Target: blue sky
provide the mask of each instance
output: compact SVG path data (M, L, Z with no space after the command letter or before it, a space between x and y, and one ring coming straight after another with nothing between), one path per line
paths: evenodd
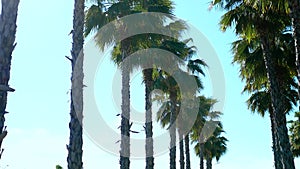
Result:
M48 169L55 168L56 163L66 168L66 159L67 155L66 146L69 136L68 125L69 121L70 87L70 77L71 69L69 61L63 57L70 54L71 44L71 38L68 34L72 28L73 1L69 0L63 1L54 0L50 1L28 0L20 2L19 11L17 36L16 40L18 44L13 54L10 85L17 91L9 94L7 109L10 113L6 115L6 123L9 133L2 145L5 149L1 161L0 168L18 169L38 169L43 168ZM226 97L222 120L226 132L225 136L229 139L228 146L228 152L222 157L218 163L213 162L213 168L218 169L247 169L260 168L269 169L274 168L271 147L270 123L268 117L263 118L248 111L245 102L247 95L241 95L243 84L238 76L238 68L231 64L230 42L235 38L232 30L225 33L220 32L217 23L222 13L216 10L208 11L208 1L192 0L188 2L177 0L175 13L178 17L192 24L206 36L214 48L222 64L226 82ZM118 168L118 157L104 151L97 146L84 134L84 165L85 169L104 168ZM132 97L134 107L139 110L143 107L139 103L143 96L143 90L138 74L133 80L135 91ZM155 158L156 168L168 168L168 152ZM131 160L132 169L144 168L144 160ZM106 111L111 112L115 118L112 122L112 128L116 128L118 119L114 116L118 110L108 106ZM198 168L199 159L192 155L192 168ZM107 102L107 96L98 96L99 104ZM107 61L109 69L114 70L114 65ZM104 79L109 82L112 78L107 75ZM300 166L299 157L296 161L296 167ZM209 96L209 86L205 92ZM205 79L206 83L209 84L209 79Z

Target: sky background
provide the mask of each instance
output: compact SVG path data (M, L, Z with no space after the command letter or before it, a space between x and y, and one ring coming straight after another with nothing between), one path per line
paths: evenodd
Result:
M56 0L48 1L32 0L20 1L19 9L17 35L17 46L13 54L10 84L17 91L13 93L9 93L6 120L8 134L2 145L5 150L0 163L0 168L17 169L54 169L55 165L59 164L66 168L66 161L67 155L66 144L68 144L69 133L70 79L71 69L69 61L65 59L64 55L70 55L72 38L67 34L72 30L73 0L60 1ZM271 146L270 122L268 117L262 118L256 114L252 114L247 108L245 102L247 95L241 95L243 84L238 76L238 67L231 64L232 56L230 52L230 44L235 38L232 30L225 33L219 31L218 22L222 13L216 10L208 11L209 1L191 0L187 3L181 0L175 0L176 7L175 12L177 17L182 19L193 25L206 36L214 48L222 64L226 82L226 97L222 120L226 132L225 136L229 139L227 152L218 163L213 160L213 169L250 169L257 168L270 169L274 168ZM84 169L105 168L119 168L118 157L104 151L97 146L84 134ZM132 80L134 91L132 98L133 107L142 111L143 107L143 89L138 73ZM114 118L111 125L115 131L119 120L115 115L119 111L113 106L111 95L96 95L97 101L109 105L105 111L111 113ZM168 168L168 152L155 158L155 168ZM131 168L136 169L144 168L144 160L131 160ZM192 162L192 168L199 168L199 159L195 157L191 146ZM111 73L108 73L103 79L108 82L112 81ZM115 70L115 66L108 60L108 70ZM300 158L295 160L296 169L300 169ZM209 94L209 86L204 93ZM107 90L111 91L111 85Z

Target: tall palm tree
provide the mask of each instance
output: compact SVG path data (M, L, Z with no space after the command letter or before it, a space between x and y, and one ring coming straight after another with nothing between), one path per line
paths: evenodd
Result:
M180 141L179 142L179 147L180 161L179 159L180 164L180 168L184 168L184 151L182 134L179 128L179 125L181 124L176 123L176 125L174 125L175 121L174 119L171 119L171 115L174 114L175 117L180 118L178 114L179 114L179 106L178 98L176 98L175 108L175 112L176 113L172 113L173 110L171 108L174 103L174 102L169 101L172 99L170 99L166 102L163 103L163 105L157 113L157 121L161 121L160 122L163 128L167 126L168 126L168 130L172 124L178 129L177 130ZM171 167L176 167L176 156L174 157L171 156L172 155L170 151L170 169ZM176 135L176 131L171 131L170 129L170 136L171 138L172 134L171 132L175 132ZM177 121L177 122L182 123L181 122L178 118ZM173 123L171 123L171 120L173 120ZM154 82L157 84L157 81ZM176 152L176 148L175 146L175 150ZM173 160L171 159L172 157L173 159ZM172 150L171 148L170 150Z
M213 134L204 144L203 149L203 153L204 157L206 160L206 169L212 169L212 159L215 158L218 162L220 158L224 153L225 155L226 149L227 151L226 142L229 140L223 136L220 135L225 131L223 131L221 123L220 122L218 126L216 129ZM200 156L200 143L198 142L195 146L196 155Z
M253 93L247 101L249 107L253 112L257 112L263 117L268 110L270 116L271 124L272 137L273 147L275 166L277 168L282 168L281 161L281 152L279 151L278 140L275 130L274 117L274 113L271 104L270 92L268 83L267 82L267 78L266 71L263 60L262 51L258 41L253 41L250 43L245 39L239 39L231 45L233 46L232 50L234 54L234 63L237 63L240 67L240 77L245 80L246 84L244 88L244 92ZM292 104L296 104L297 96L297 91L293 90L297 86L294 81L294 77L296 73L293 56L293 49L289 47L291 46L292 40L290 35L285 33L277 36L278 42L271 50L273 55L276 60L276 65L277 69L275 74L280 81L281 88L285 90L284 92L286 97L285 102L286 111L289 112L292 108Z
M152 105L151 98L150 94L153 89L154 85L153 78L153 69L144 69L143 72L145 87L145 111L146 109L145 118L145 126L146 142L145 146L146 156L146 169L153 169L154 167L153 146L153 135L152 114ZM143 4L143 8L147 9L148 12L160 12L168 14L172 14L172 11L173 7L171 1L167 0L150 0L148 1L144 1ZM160 45L156 43L161 43L162 39L162 36L157 36L150 34L149 33L147 38L149 41L147 48L148 47L150 48L154 46ZM144 38L140 38L144 40L146 39ZM140 43L146 43L144 42L146 41L142 42Z
M130 39L126 39L117 44L115 49L119 48L119 53L115 53L113 56L113 60L119 65L121 69L122 85L121 96L122 94L121 117L121 134L120 157L120 161L119 161L121 169L129 169L130 165L130 104L130 69L125 65L121 64L124 59L129 55L130 51ZM85 34L86 36L90 34L92 30L100 29L105 25L110 22L118 18L128 15L132 12L132 2L128 1L122 1L112 2L108 8L103 3L107 1L97 1L97 4L92 5L87 11L86 20L86 25ZM98 45L103 49L106 44L111 44L114 40L115 37L110 37L110 39L106 39L103 44ZM97 34L97 39L101 38L102 35ZM125 25L121 25L124 29L125 31Z
M276 128L275 133L276 131L278 137L280 150L282 150L282 161L284 168L293 169L295 168L288 137L288 131L286 125L286 114L283 101L284 99L284 95L282 90L280 87L280 83L276 76L275 72L276 72L275 62L270 51L275 42L274 36L280 33L287 26L289 22L285 14L279 13L274 10L270 8L264 13L259 10L251 5L248 4L241 0L230 0L226 2L225 9L229 11L223 15L220 23L223 30L225 30L229 27L233 25L235 26L236 34L239 35L246 35L248 40L250 41L254 38L258 38L261 43L261 46L268 79L268 83L270 86L270 92L272 104L272 108L274 112L274 121Z
M212 112L213 105L216 103L216 100L204 97L205 96L198 96L199 104L199 109L198 113L197 118L192 129L191 135L192 143L196 143L197 149L195 146L194 149L199 157L200 163L199 162L200 169L204 169L204 158L205 142L209 139L209 135L207 135L205 128L205 124L207 120L207 118L214 114L216 115L210 117L217 118L218 118L220 114L220 112Z
M228 141L226 137L219 135L223 132L222 127L220 127L216 129L214 135L210 137L208 141L206 142L204 147L205 147L206 150L204 154L206 160L207 166L206 164L206 169L212 169L212 159L215 158L216 158L217 161L219 161L220 157L225 154L227 149L226 144L227 140ZM222 129L219 129L220 128Z
M295 60L297 72L298 88L298 100L300 100L300 4L299 0L282 0L276 1L272 0L271 3L274 3L277 8L278 11L284 11L290 14L292 31L293 31L294 44L295 54ZM292 142L292 150L294 155L295 155L295 144L294 146L295 142ZM299 106L299 111L300 109L300 104L298 104ZM289 10L287 10L287 5L288 7ZM293 141L293 139L290 140Z
M186 164L186 169L190 169L191 168L190 161L190 153L189 146L190 142L189 140L191 131L184 133L179 131L181 131L181 130L185 131L186 130L185 125L189 126L193 126L194 125L190 123L193 123L195 119L191 119L189 112L190 112L193 110L189 111L190 110L186 109L181 116L178 116L178 135L182 137L181 140L180 144L182 144L181 146L183 147L183 143L185 148ZM202 88L203 90L203 86L199 76L200 73L203 76L205 76L204 72L202 68L207 66L205 62L204 61L199 59L194 59L196 60L189 59L188 62L187 67L187 71L191 73L191 76L193 76L197 83L198 89L197 93L199 93ZM193 101L190 101L190 108L194 107L193 106ZM181 161L184 161L184 159L185 158L181 158ZM182 156L184 157L183 153L183 149L182 152Z
M153 140L152 135L153 137L152 114L152 107L151 98L150 94L153 89L154 85L153 78L153 69L148 68L143 70L143 74L145 86L145 111L146 109L145 118L145 124L146 142L145 146L146 156L146 169L154 169L153 144ZM131 53L138 50L146 48L151 48L155 47L160 46L166 37L159 35L148 33L146 33L141 35L137 35L130 38L131 39L130 43ZM172 14L171 12L173 7L169 0L155 0L153 1L145 2L141 3L143 8L149 12L162 12L168 14ZM162 18L160 18L160 22L156 23L155 22L155 26L161 27L164 23ZM180 28L174 32L177 34L182 30ZM152 56L155 57L157 56Z
M181 97L177 94L174 102L171 101L171 98L167 101L163 103L163 104L157 113L157 121L161 121L160 122L163 128L167 126L169 130L171 139L174 133L176 136L176 127L178 132L179 140L179 147L180 161L179 159L181 169L183 168L184 169L185 164L184 163L184 142L183 134L181 130L181 125L184 125L184 122L182 120L181 115L179 115L179 110L180 106L179 97ZM171 153L173 146L170 150L170 168L175 167L176 165L176 153L172 154ZM171 140L170 145L170 146L173 145L175 150L173 151L176 151L176 147L172 141L174 141L175 140ZM170 129L172 124L175 129L175 131L171 130ZM156 82L159 80L155 79L155 81L156 85L162 82ZM165 91L165 92L169 92L169 91L168 87ZM173 104L175 104L175 110L174 109L174 107L172 110ZM178 120L174 119L173 120L174 116L178 118L176 119ZM166 81L162 83L168 83ZM178 122L176 124L175 120ZM176 111L173 113L171 112Z
M156 86L168 94L170 99L164 103L163 109L158 112L158 121L161 121L162 126L164 127L169 124L170 133L171 140L170 143L170 168L175 167L176 165L176 138L174 138L176 134L176 129L177 127L178 135L180 140L179 144L180 156L180 168L184 168L184 137L183 133L184 129L182 129L184 124L183 120L184 116L179 116L180 98L182 97L179 92L179 87L174 78L163 71L159 71L159 76L155 80ZM192 57L195 53L195 49L192 45L190 48L187 44L189 40L186 40L181 42L177 40L172 39L170 40L164 40L160 47L165 50L167 50L175 54L182 59L186 60L186 65L188 70L192 73L199 73L204 74L201 66L207 66L202 60L198 59L192 60ZM197 81L199 88L202 88L201 82L198 76L190 75ZM175 125L174 123L176 119L177 123ZM197 94L195 90L193 94ZM177 64L183 64L182 62ZM190 163L188 162L188 163L190 167Z
M176 113L178 102L178 87L176 82L174 78L168 74L162 71L159 71L159 77L156 77L155 82L155 87L167 93L169 97L168 101L164 103L166 105L160 108L164 108L163 112L159 114L161 114L162 115L157 117L162 119L163 128L168 122L169 123L169 127L168 127L170 135L170 154L169 152L170 160L170 169L176 169L176 127L175 123L176 117Z
M203 89L203 87L202 83L199 78L199 74L205 76L205 75L201 67L205 67L207 66L205 62L204 61L199 59L194 59L196 60L189 60L187 65L188 71L192 73L193 74L198 86L199 90L198 92L200 92L201 89ZM192 131L190 131L184 135L185 152L186 158L186 169L190 169L191 168L190 161L190 152L189 148L190 140L190 132ZM181 118L182 122L182 124L190 124L187 126L192 126L195 124L193 124L195 119L191 118L191 117L188 112L191 112L189 111L187 109L183 115L184 117ZM190 103L191 103L190 108L194 107L192 100ZM181 126L182 127L183 126L179 125L179 130Z
M83 104L83 51L84 36L83 38L84 22L84 8L85 0L75 0L74 6L72 39L73 39L71 54L72 56L72 60L71 64L72 68L71 83L72 83L71 96L70 114L71 118L69 125L70 131L69 145L67 146L68 154L67 160L68 164L68 169L82 169L83 167L82 156L83 152L82 148L83 142L82 134Z
M7 96L7 92L13 92L15 89L10 88L8 84L10 77L10 68L11 64L12 54L16 45L15 41L16 31L17 25L16 25L18 10L19 0L2 0L2 12L0 16L0 66L1 64L0 71L0 148L1 150L0 155L0 159L4 149L1 149L2 142L6 135L7 135L6 126L4 126L5 117L4 116L7 112L6 113Z
M152 79L153 70L151 69L150 69L143 70L143 71L145 86L145 108L146 112L145 117L145 124L146 142L145 148L146 152L146 169L153 169L154 167L153 147L153 134L152 115L152 103L150 94L153 89L153 77Z
M130 106L129 101L130 95L129 88L129 81L130 79L129 74L131 70L125 65L121 64L123 60L132 53L142 48L152 46L157 42L150 42L154 35L146 34L144 35L137 35L123 40L115 46L113 53L113 60L121 67L122 73L122 94L121 135L120 168L129 168L130 142L129 138L130 134L130 126L129 122L130 118ZM91 6L87 13L86 22L86 36L94 29L100 29L104 25L109 22L130 14L153 10L157 12L161 12L170 13L171 9L171 4L169 0L148 1L150 2L142 1L132 1L129 0L125 1L114 1L108 6L103 5L102 1L97 1L97 4ZM146 88L145 96L146 118L145 131L146 129L146 168L150 169L154 167L152 129L152 117L150 97L150 93L153 87L152 82L152 69L147 69L143 71ZM109 40L102 38L106 35L99 35L102 40L107 41L107 44L113 42L114 37L109 37ZM124 31L126 29L126 25L121 22ZM104 43L99 45L103 47ZM161 9L165 9L162 12ZM159 23L163 25L163 22Z
M259 9L263 11L261 12L265 12L270 8L272 8L279 12L289 14L289 15L291 19L291 25L293 33L294 44L295 56L295 61L297 69L298 88L300 89L300 4L299 0L261 0L263 1L255 0L251 0L247 2L255 6L259 7ZM298 90L298 96L300 100L300 90Z
M120 168L123 169L129 169L130 163L130 158L129 160L130 154L130 72L129 68L123 65L121 65L122 87L122 93L121 91L122 97L122 103L121 107L122 113L121 118L122 116L121 123L121 144L120 149L121 147L120 162ZM124 60L128 55L128 50L129 46L125 40L121 42L122 60Z

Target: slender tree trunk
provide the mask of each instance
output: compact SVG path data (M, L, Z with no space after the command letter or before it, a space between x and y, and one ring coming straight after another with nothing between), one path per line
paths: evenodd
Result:
M182 133L181 134L180 129L178 129L178 133L179 139L180 140L179 143L180 157L180 161L179 159L180 165L180 169L185 169L184 153L184 139Z
M146 119L145 125L146 139L145 152L146 150L146 169L153 169L154 167L153 147L153 135L152 116L152 107L151 94L150 96L153 87L152 72L153 72L152 69L147 69L143 71L144 75L145 83L145 99Z
M208 158L207 160L206 158L206 169L212 169L212 158Z
M199 141L200 147L200 155L199 153L200 161L200 169L204 169L204 151L203 153L204 149L204 143L200 143Z
M275 169L283 169L283 167L281 161L282 157L280 156L282 156L279 145L277 136L276 135L276 127L274 121L275 123L273 108L272 110L272 106L270 106L269 111L270 118L271 122L271 126L272 140L272 145L273 143L272 147L274 156L274 159Z
M182 133L183 126L182 122L183 124L183 118L181 114L179 113L180 109L180 107L178 106L176 106L176 111L177 121L176 126L177 124L177 128L179 140L179 152L180 156L179 156L180 158L179 159L180 169L185 169L184 152L184 137Z
M298 96L300 101L300 52L299 54L300 50L300 4L299 0L288 0L290 11L290 15L292 20L292 24L294 41L296 57L297 76L298 82ZM299 105L299 112L300 110L300 103Z
M198 142L200 150L199 153L200 165L200 169L204 169L204 142L205 144L204 139L203 132L202 134L200 130L198 132L199 138ZM202 128L201 130L203 130L203 127L200 128Z
M185 147L186 161L186 169L191 169L190 161L190 157L189 142L189 137L188 133L185 137Z
M83 46L84 40L83 36L84 20L84 0L75 0L74 8L73 23L73 35L72 52L71 50L72 58L72 74L71 81L72 81L70 113L71 119L69 124L70 132L69 145L67 146L68 152L67 163L68 161L68 169L82 169L83 167L82 156L83 152L82 147L83 143L82 134L83 105Z
M120 169L129 169L130 167L130 116L130 71L128 65L121 65L122 75L122 89L121 93L122 95L122 99L121 112L122 110L121 117L121 142L120 149L121 147L120 154ZM127 52L126 50L128 49L126 40L125 40L121 42L122 59L124 60L127 56Z
M279 142L280 151L282 152L282 159L281 161L284 169L295 169L294 162L291 150L286 122L286 116L283 103L282 100L284 100L284 96L280 88L280 84L277 79L275 74L276 70L274 65L275 65L270 52L270 41L269 43L270 38L266 36L269 32L260 32L260 33L262 45L264 60L266 66L267 74L270 85L270 90L272 105L272 107L274 111L274 115L276 130L274 130L278 133L276 134Z
M12 53L16 45L15 42L16 30L17 26L16 23L17 19L18 11L19 0L3 0L1 1L2 5L2 12L0 16L0 88L1 86L0 93L0 150L1 148L0 156L0 160L3 150L4 149L1 149L2 142L6 135L7 135L6 126L4 126L5 119L4 115L8 112L5 111L7 102L7 93L8 91L12 92L15 90L8 86L8 82L10 78L10 71L11 65Z
M169 133L170 131L170 155L170 169L176 169L176 127L175 123L176 117L176 102L177 96L176 91L175 91L171 89L170 93L171 107L170 124Z

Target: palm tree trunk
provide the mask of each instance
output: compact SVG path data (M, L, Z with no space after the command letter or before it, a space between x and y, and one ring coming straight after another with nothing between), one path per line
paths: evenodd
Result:
M180 165L180 169L185 169L184 153L184 139L182 133L181 134L180 129L178 129L178 134L180 142L179 143L180 157L180 161L179 159Z
M128 66L126 65L121 65L122 81L122 89L121 93L122 95L121 116L121 142L120 149L121 147L120 154L120 169L129 169L130 167L130 116L130 71ZM128 49L126 40L125 40L121 42L122 60L124 60L125 59L127 55L127 51L126 50Z
M275 65L270 52L270 41L269 43L270 38L266 36L268 32L261 31L260 33L262 45L264 61L266 66L267 74L270 85L270 90L272 105L272 107L274 111L274 117L275 121L274 123L276 127L277 136L279 143L280 150L282 153L282 159L281 161L284 169L295 169L294 162L291 150L286 122L286 116L283 103L282 100L284 100L284 96L281 91L280 86L275 74L276 70L274 65Z
M190 161L190 157L189 142L189 135L187 134L184 139L185 139L185 147L186 161L186 169L191 169Z
M175 123L176 117L176 102L177 96L176 91L175 91L171 89L170 94L171 107L170 124L169 132L170 132L170 165L170 169L176 169L176 127Z
M204 149L204 143L200 143L199 141L200 147L200 155L199 153L200 159L200 169L204 169L204 151L203 153Z
M143 71L145 82L145 99L146 119L145 125L146 139L145 152L146 150L146 169L153 169L154 167L153 147L153 135L152 116L152 105L151 96L150 96L153 86L152 73L152 69L147 69Z
M183 126L182 122L183 124L183 118L181 114L179 113L180 109L180 107L178 106L176 106L176 111L177 121L176 125L178 133L179 141L179 152L180 156L179 156L180 158L179 159L180 169L185 169L184 152L184 137L182 133Z
M288 2L290 10L290 14L292 21L293 34L295 47L296 61L297 72L298 86L298 96L300 101L300 52L299 54L300 50L300 4L299 0L288 0ZM299 112L300 110L300 103L299 105Z
M272 140L272 145L273 143L272 148L273 149L274 159L275 169L282 169L283 167L281 162L282 156L279 145L277 136L276 135L276 127L274 121L275 123L273 108L272 110L272 106L270 106L269 111L270 118L271 122L271 126Z
M69 124L70 132L69 145L67 146L68 152L67 163L68 161L68 169L83 169L82 154L83 154L82 147L83 142L82 135L82 130L83 108L83 50L82 52L84 40L83 38L84 18L84 0L75 0L74 8L73 23L73 41L71 55L72 53L72 74L71 81L72 81L70 113L71 119Z
M280 150L282 153L282 164L284 169L295 169L294 160L291 150L291 147L289 139L288 132L286 125L286 116L284 115L278 115L280 116L275 115L276 118L276 116L278 117L276 120L278 124L275 125L278 125L277 130L277 137L279 141L279 144Z
M207 160L206 158L206 169L212 169L212 158L208 158Z
M0 160L3 150L4 149L1 149L2 142L5 137L7 133L6 128L6 126L4 126L5 119L4 115L8 112L5 111L7 102L7 92L9 91L13 92L15 90L8 86L8 82L10 78L10 69L11 65L12 53L16 45L15 42L16 29L17 27L16 23L17 19L18 11L19 0L3 0L1 1L2 5L2 13L0 16L0 87L1 85L0 94L0 150L1 148L0 156Z

